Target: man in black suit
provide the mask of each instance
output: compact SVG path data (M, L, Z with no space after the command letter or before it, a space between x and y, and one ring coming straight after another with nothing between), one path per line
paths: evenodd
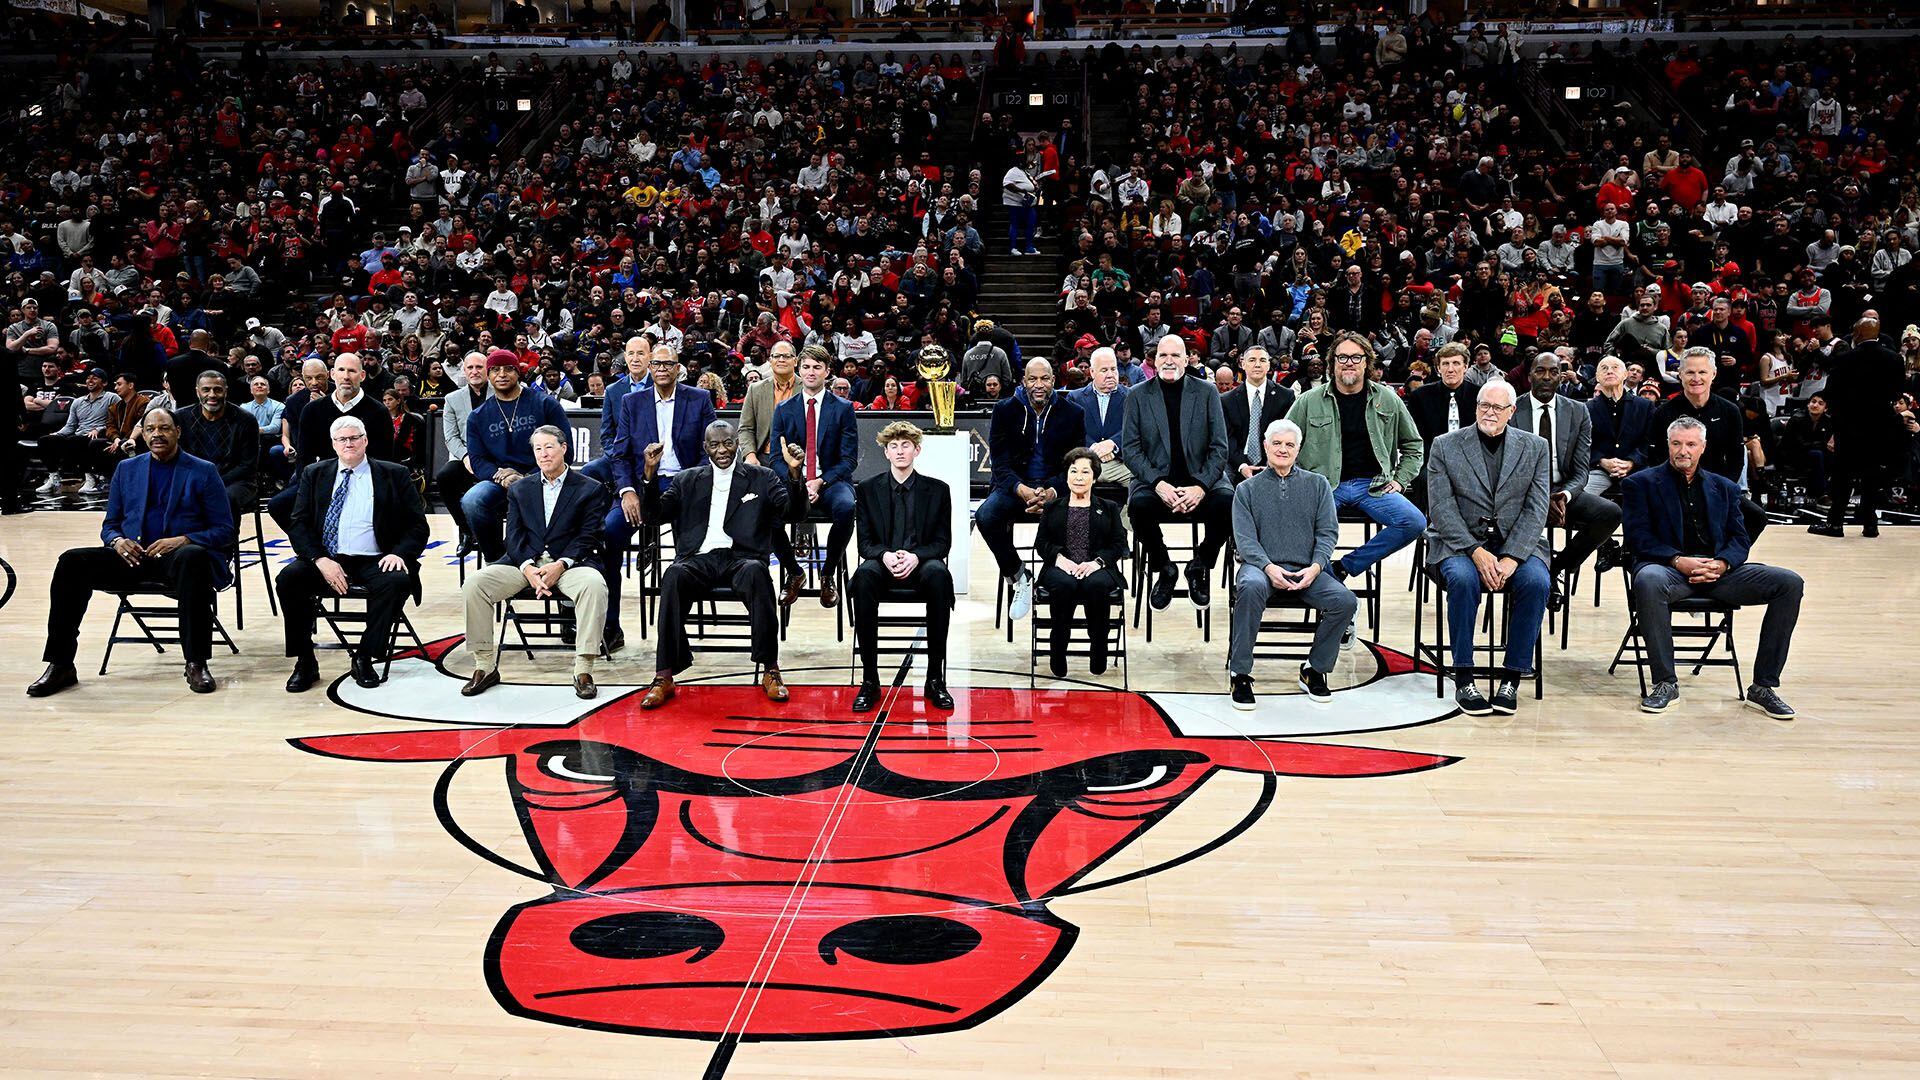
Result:
M1828 521L1808 527L1810 533L1834 537L1844 536L1844 523L1851 494L1857 485L1860 495L1858 514L1864 538L1878 537L1878 507L1884 498L1888 466L1902 462L1908 437L1895 405L1903 390L1905 367L1900 355L1880 342L1880 321L1869 315L1856 321L1850 347L1834 356L1831 375L1824 391L1833 420L1835 454Z
M286 655L296 660L286 686L289 693L305 692L320 680L312 638L319 596L344 595L354 583L366 589L367 620L351 665L354 682L369 689L381 683L374 663L389 653L393 626L410 591L418 599L418 564L430 536L424 504L405 466L369 458L367 427L357 416L338 416L330 426L335 459L313 462L300 473L288 539L298 558L281 569L276 581L284 622Z
M1235 485L1257 474L1264 466L1264 452L1261 446L1262 433L1275 420L1284 418L1295 400L1294 392L1271 380L1272 359L1264 346L1256 344L1246 348L1241 355L1242 383L1221 400L1227 429L1227 442L1229 454L1229 478Z
M715 421L707 427L704 442L708 462L679 472L664 494L654 482L665 449L658 443L646 447L643 490L645 521L673 527L677 557L661 578L656 674L641 703L643 709L661 708L677 694L672 677L692 664L695 657L684 628L689 608L717 587L728 586L747 607L751 623L751 658L763 668L761 688L769 700L783 703L789 696L778 667L778 609L768 565L775 530L806 511L805 449L780 438L775 441L788 470L784 483L771 469L739 461L739 432L731 422Z
M881 691L877 665L878 604L888 588L909 588L926 604L928 663L924 695L935 708L949 711L955 706L944 679L949 622L954 602L954 586L946 561L951 545L951 490L944 481L914 471L924 435L916 425L901 421L888 424L877 436L891 468L856 485L859 563L849 583L856 640L863 667L863 678L852 708L856 712L870 712L879 703Z
M1655 410L1653 403L1638 395L1625 385L1627 371L1624 361L1614 356L1604 356L1595 367L1595 394L1586 402L1592 423L1591 463L1585 489L1588 494L1599 496L1617 495L1619 485L1625 477L1647 464L1645 445Z
M498 684L494 606L529 589L542 600L558 592L574 604L576 629L573 687L578 698L590 699L598 695L591 672L602 641L607 593L602 567L605 519L612 499L605 486L566 467L568 434L553 425L540 425L529 436L538 474L513 485L507 496L506 549L503 557L469 577L463 589L467 641L476 669L460 693L472 697Z
M1469 351L1463 343L1451 342L1440 348L1435 357L1436 379L1429 381L1405 396L1406 406L1424 443L1429 450L1435 438L1458 428L1475 425L1476 420L1476 387L1468 381Z

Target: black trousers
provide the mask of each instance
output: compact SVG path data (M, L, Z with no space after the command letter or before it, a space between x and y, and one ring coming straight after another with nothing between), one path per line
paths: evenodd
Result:
M740 556L727 547L703 553L683 555L668 567L661 578L656 670L677 674L693 664L695 655L686 633L687 615L694 603L707 599L716 587L727 586L745 603L750 620L751 658L757 665L778 667L778 608L771 577L763 560Z
M267 503L267 511L269 516L280 528L283 532L291 532L292 515L296 502L299 484L295 483L287 486L270 498Z
M147 585L165 586L179 602L181 647L186 662L207 662L211 653L211 632L215 591L212 574L222 556L200 545L188 544L164 556L143 558L137 566L131 566L109 546L90 546L67 550L58 559L51 581L47 639L42 658L47 663L72 664L76 655L78 631L95 590L115 590Z
M1741 511L1748 534L1750 544L1755 543L1768 524L1766 511L1750 497L1743 495L1741 501Z
M1161 529L1162 524L1170 522L1199 522L1202 526L1200 542L1195 552L1195 560L1210 568L1225 541L1231 518L1231 496L1209 487L1199 506L1187 513L1175 513L1149 488L1143 488L1129 497L1127 508L1130 524L1143 546L1149 568L1156 572L1172 563Z
M16 510L21 506L22 490L24 482L25 456L20 447L18 435L11 430L0 430L0 509L11 511Z
M243 515L250 514L257 498L255 481L248 479L224 484L233 521L238 531Z
M1850 449L1843 444L1837 446L1838 451L1830 460L1833 470L1829 492L1831 501L1828 513L1828 525L1843 526L1850 497L1856 488L1861 496L1857 520L1862 525L1877 523L1877 511L1884 502L1886 483L1886 458L1862 448Z
M1052 656L1064 658L1070 640L1073 616L1076 609L1085 610L1092 655L1103 659L1107 653L1113 618L1112 592L1123 583L1118 572L1111 568L1103 569L1084 578L1075 578L1053 564L1042 569L1037 582L1039 588L1045 590L1051 624L1050 649Z
M390 651L392 630L411 588L411 575L404 569L395 572L379 569L379 556L335 555L350 581L367 589L367 619L355 656L369 660L383 659ZM314 650L313 638L319 598L334 594L314 563L299 558L283 567L275 581L283 618L286 656L312 660Z
M1552 570L1581 566L1590 555L1620 527L1623 514L1620 506L1611 501L1575 488L1566 507L1565 523L1567 538L1562 551L1554 556Z
M50 472L77 471L85 473L103 473L110 476L122 456L107 453L108 440L78 434L68 435L51 434L40 438L39 445L43 460Z
M928 677L944 677L950 621L955 595L951 574L945 560L926 560L904 579L897 579L880 561L868 559L861 562L849 579L849 593L852 601L854 629L865 680L878 680L878 605L893 590L911 591L914 597L926 604Z
M474 485L476 481L461 459L456 458L447 462L434 474L434 485L439 498L462 535L469 532L461 499Z

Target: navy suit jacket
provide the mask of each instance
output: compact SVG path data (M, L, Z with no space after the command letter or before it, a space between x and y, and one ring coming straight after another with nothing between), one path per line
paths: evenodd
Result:
M1623 536L1637 563L1665 563L1679 555L1711 556L1724 560L1730 569L1746 563L1751 545L1745 526L1740 489L1735 482L1701 467L1694 480L1703 485L1711 552L1685 552L1682 482L1678 472L1665 464L1634 473L1622 480Z
M819 477L823 488L839 482L851 482L858 459L859 443L856 416L851 404L831 393L823 392L819 403L816 451ZM797 392L775 408L772 427L771 461L781 480L787 479L788 469L778 447L781 438L794 447L804 449L806 428L805 394Z
M1099 415L1098 392L1090 385L1071 391L1066 395L1068 400L1079 405L1085 414L1085 445L1110 439L1117 444L1120 438L1124 413L1124 398L1130 387L1122 383L1109 396L1106 422L1102 425Z
M612 465L615 493L629 489L640 490L645 473L645 449L651 444L665 442L657 428L656 391L652 383L625 393L619 404L620 415L613 442L604 450ZM706 461L705 430L717 418L710 393L698 387L681 384L676 386L671 441L681 469L692 468Z
M604 541L604 520L611 506L611 495L603 484L569 469L550 522L546 518L540 473L536 471L509 488L505 555L496 565L520 566L545 554L555 559L569 559L574 567L602 569L601 554Z
M1012 396L997 403L992 414L989 445L993 489L1012 493L1020 483L1027 483L1028 467L1034 450L1032 426L1035 418L1023 387ZM1087 441L1085 412L1070 401L1063 401L1056 394L1049 407L1040 452L1046 465L1045 476L1032 484L1065 493L1064 458L1068 451L1084 446ZM1109 401L1109 416L1120 412L1117 401Z
M220 471L211 463L183 452L178 454L162 528L163 536L182 536L216 554L213 575L215 589L225 589L232 581L231 556L237 544L237 536ZM101 531L102 543L110 545L121 536L139 542L145 518L151 453L142 453L118 464L110 484L108 504Z
M1648 428L1656 409L1653 403L1630 392L1625 394L1619 432L1614 430L1613 418L1603 396L1597 393L1586 402L1592 420L1591 467L1597 468L1599 460L1605 456L1631 460L1636 470L1647 465L1646 446L1649 436Z

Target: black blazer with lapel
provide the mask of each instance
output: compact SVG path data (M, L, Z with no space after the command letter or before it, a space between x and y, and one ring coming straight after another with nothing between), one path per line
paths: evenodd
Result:
M911 551L923 562L946 559L950 553L952 533L951 518L951 489L945 481L919 473L913 481L912 503L913 531L920 541ZM858 548L861 559L878 559L889 550L887 542L892 530L895 501L891 491L894 480L889 469L856 484Z
M1430 447L1434 439L1448 431L1447 418L1449 397L1458 398L1461 427L1475 425L1477 388L1469 381L1463 381L1460 387L1450 391L1436 377L1406 396L1407 407L1424 442Z
M1111 500L1095 497L1093 501L1089 541L1092 556L1104 561L1106 568L1118 575L1119 564L1130 554L1130 545L1122 508ZM1064 551L1067 540L1067 521L1068 499L1064 497L1052 501L1043 511L1036 537L1035 550L1043 569L1048 566Z
M570 560L573 566L603 569L604 521L611 506L611 494L604 485L569 468L549 522L544 507L541 474L536 470L509 488L505 555L496 565L520 566L543 556Z
M1250 423L1250 390L1244 383L1221 398L1228 434L1229 478L1237 483L1240 478L1238 467L1243 461ZM1263 433L1271 422L1285 417L1296 397L1294 392L1269 378L1262 402L1262 413L1255 429ZM1263 464L1265 459L1243 463Z
M424 503L405 466L368 457L367 462L373 482L373 526L380 553L397 555L406 561L413 583L413 592L416 603L420 598L419 563L430 537ZM290 544L299 557L311 563L329 554L322 543L323 526L339 473L339 461L330 458L307 465L300 474L288 531Z
M724 524L735 554L765 562L771 554L773 533L784 522L799 520L804 515L807 503L800 471L795 469L788 480L783 481L769 468L753 465L736 458ZM713 466L709 463L680 471L663 494L658 483L643 484L647 521L673 525L676 549L681 556L697 552L704 542L713 490Z

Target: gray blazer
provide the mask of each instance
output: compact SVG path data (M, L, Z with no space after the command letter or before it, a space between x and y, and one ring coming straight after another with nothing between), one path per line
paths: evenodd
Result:
M1491 477L1477 427L1464 427L1435 438L1427 461L1428 527L1425 535L1427 564L1434 565L1451 556L1466 555L1481 544L1470 530L1481 517L1493 517L1505 542L1495 554L1522 562L1534 555L1550 562L1552 553L1545 536L1549 499L1547 443L1537 436L1511 425L1506 430L1500 477Z
M1130 389L1124 400L1120 455L1132 474L1130 494L1152 489L1171 469L1172 458L1164 399L1157 375ZM1184 456L1193 477L1203 486L1230 495L1233 488L1225 473L1229 454L1225 419L1220 393L1210 382L1186 375L1182 395L1181 432Z
M740 454L753 453L763 466L771 467L770 459L763 452L772 435L774 410L776 406L775 391L772 378L768 376L750 387L741 407L739 418ZM795 394L800 393L796 377Z
M1558 480L1552 487L1553 493L1582 491L1589 470L1593 432L1591 415L1584 404L1557 393L1553 400L1552 430ZM1529 432L1536 432L1537 424L1534 410L1537 403L1533 394L1521 394L1511 424Z
M458 461L468 454L467 440L468 420L473 410L468 386L460 386L445 396L441 413L442 434L449 461ZM485 396L491 396L490 386Z

